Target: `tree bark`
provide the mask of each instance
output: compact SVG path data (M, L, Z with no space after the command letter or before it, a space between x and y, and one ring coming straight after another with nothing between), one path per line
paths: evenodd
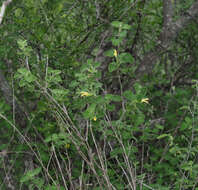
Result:
M164 20L162 33L161 33L158 41L157 44L153 50L147 53L146 54L143 58L140 64L136 70L135 73L135 77L139 79L142 75L152 73L152 71L155 65L157 60L159 59L160 55L163 51L169 47L172 42L176 37L180 31L186 27L192 20L196 20L198 16L198 1L194 2L187 12L185 12L184 15L174 22L172 22L172 16L173 14L172 9L172 5L171 0L164 0L163 7L163 14Z

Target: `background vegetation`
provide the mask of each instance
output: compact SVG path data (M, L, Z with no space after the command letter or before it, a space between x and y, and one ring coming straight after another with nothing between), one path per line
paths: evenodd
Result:
M0 189L23 190L29 189L48 190L150 190L198 190L198 72L198 0L192 0L81 0L26 0L16 1L1 1L0 44Z

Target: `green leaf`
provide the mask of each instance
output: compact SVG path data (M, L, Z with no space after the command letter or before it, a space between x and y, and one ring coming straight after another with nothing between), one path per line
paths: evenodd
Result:
M66 89L52 89L52 92L53 94L64 95L68 94L69 91Z
M47 102L40 100L39 102L38 100L37 107L39 111L40 112L44 112L49 109L48 108Z
M27 40L25 40L19 39L17 42L19 47L21 50L25 50L25 49L27 46Z
M124 22L117 21L113 21L111 24L112 26L116 28L120 28L126 30L132 29L131 28L131 26L127 24L122 23Z
M118 95L106 94L105 97L106 100L115 101L113 102L118 102L122 101L121 97Z
M54 98L59 101L63 101L67 99L67 95L69 92L69 90L65 89L52 89L51 91Z
M86 110L83 114L86 119L92 119L95 115L96 104L94 103L92 103Z
M110 24L114 27L117 28L121 28L123 23L119 21L114 21Z
M27 68L20 68L16 71L19 72L21 74L26 75L30 72Z
M39 188L37 189L41 189L42 188L44 184L44 180L40 178L35 178L31 181Z
M23 12L21 8L17 8L14 13L16 17L18 17L22 16Z
M107 110L110 111L114 111L115 109L115 105L113 104L111 104L113 105L107 104Z
M123 31L119 33L119 35L121 38L125 38L127 34L127 32L128 31L124 30Z
M101 104L105 103L105 100L103 96L101 95L96 97L95 98L95 103L97 104Z
M115 46L119 46L120 44L123 40L122 38L112 38L111 40L113 45Z
M58 186L54 185L47 185L44 190L55 190L59 189L60 190L64 190L65 188L61 186L57 185Z
M53 185L49 185L44 189L47 190L57 190L57 186Z
M158 135L157 139L161 139L167 137L171 136L169 135L171 134L163 134L159 136Z
M183 131L188 128L188 124L185 122L183 122L180 127L179 130L182 131Z
M135 83L134 86L136 94L142 94L142 90L143 88L139 83Z
M61 2L57 4L56 7L55 11L57 15L60 11L61 13L61 11L63 8L63 4Z
M57 134L53 134L49 136L44 140L46 143L47 143L58 139L58 135Z
M123 95L124 97L131 101L133 101L137 98L136 97L132 92L133 91L127 90L123 93Z
M165 129L163 128L165 127L159 124L156 124L155 127L161 130Z
M56 75L60 75L61 73L61 71L56 69L53 69L49 67L48 70L48 74Z
M145 118L144 114L140 113L139 113L136 118L135 121L135 127L139 126L140 125L144 122Z
M99 62L94 62L94 67L96 68L100 67L101 63Z
M27 76L26 74L24 77L24 79L29 83L36 81L37 79L33 74L29 72Z
M131 29L131 26L127 24L123 24L122 27L122 29L128 30Z
M27 84L24 80L20 80L19 82L19 86L22 87L23 87Z
M185 117L185 120L187 124L191 124L192 123L192 119L189 117Z
M130 53L122 53L117 57L119 57L119 61L122 63L133 63L134 61L134 59Z
M119 67L119 66L118 62L111 62L108 67L109 72L112 72L118 69Z
M118 156L118 155L123 153L123 149L119 147L120 148L114 148L110 153L111 157L115 157Z
M158 135L157 139L161 139L167 137L169 138L169 142L171 147L173 144L173 136L169 134L163 134L159 136Z
M128 140L132 139L131 133L130 133L127 131L123 131L122 136L122 137L124 140Z
M33 170L28 171L20 180L21 183L23 183L30 180L34 178L34 176L38 175L41 171L41 167L40 167L38 168L37 168Z
M106 51L105 50L104 55L110 57L114 57L114 50L112 49Z

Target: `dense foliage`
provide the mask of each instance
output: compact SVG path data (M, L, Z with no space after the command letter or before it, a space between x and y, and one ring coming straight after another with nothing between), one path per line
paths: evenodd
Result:
M0 130L0 189L5 190L31 189L46 190L126 190L198 190L198 73L198 0L192 0L92 0L28 0L14 1L2 1L2 7L7 6L0 28Z

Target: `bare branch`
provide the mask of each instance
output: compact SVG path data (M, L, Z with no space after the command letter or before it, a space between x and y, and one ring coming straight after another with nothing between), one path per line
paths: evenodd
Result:
M173 9L172 0L163 0L163 31L160 37L161 37L161 41L163 41L167 40L168 36L168 31L172 23L173 11Z
M10 2L11 4L12 0L6 0L8 1L4 1L1 8L0 15L0 23L1 25L5 12L6 8L9 4Z
M163 0L163 24L164 28L166 28L170 25L168 24L172 24L173 9L172 0Z

